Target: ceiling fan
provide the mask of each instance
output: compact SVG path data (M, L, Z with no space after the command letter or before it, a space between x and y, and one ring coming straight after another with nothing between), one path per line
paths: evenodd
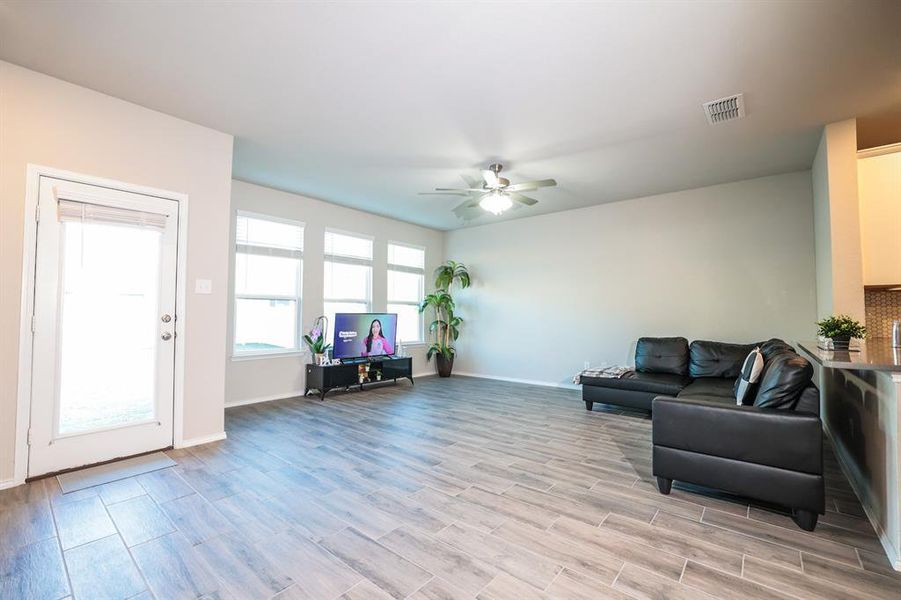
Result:
M453 209L455 215L465 220L470 220L487 212L498 215L515 206L531 206L539 202L519 192L532 191L544 187L556 186L555 179L545 179L511 184L510 180L499 175L503 168L503 164L493 163L486 169L481 171L481 180L465 175L460 175L469 187L463 188L435 188L435 192L423 192L423 194L471 196L471 197Z

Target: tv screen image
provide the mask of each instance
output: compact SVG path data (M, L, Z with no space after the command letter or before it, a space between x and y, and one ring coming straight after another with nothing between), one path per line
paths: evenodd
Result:
M333 346L333 357L342 359L391 355L395 353L396 341L397 313L337 313L335 316Z

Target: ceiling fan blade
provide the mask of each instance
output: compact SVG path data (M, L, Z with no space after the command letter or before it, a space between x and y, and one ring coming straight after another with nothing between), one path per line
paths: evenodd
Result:
M465 174L461 174L461 177L467 185L468 188L474 188L472 189L480 188L483 184L482 180Z
M507 192L527 191L537 189L543 187L549 187L556 186L557 182L553 179L543 179L545 180L540 180L518 183L505 188Z
M446 191L424 192L419 192L418 195L452 195L465 196L471 193L464 190L458 191Z
M490 170L482 170L481 173L487 187L492 188L498 186L498 177L496 173Z
M469 221L485 215L485 211L478 207L463 207L461 206L453 211L457 217L465 221Z
M515 192L509 193L509 195L512 200L526 206L532 206L538 203L538 201L534 199Z
M477 208L479 205L479 199L471 199L463 202L453 209L454 212L465 209L472 208Z
M485 190L481 188L468 188L464 189L460 188L435 188L436 191L443 192L456 192L479 193L485 193Z

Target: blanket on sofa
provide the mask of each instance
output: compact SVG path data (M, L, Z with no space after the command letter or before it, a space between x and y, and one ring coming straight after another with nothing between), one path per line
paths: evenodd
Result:
M573 384L581 384L581 379L584 375L585 377L608 378L620 378L624 375L634 370L632 367L626 366L608 366L604 367L597 367L586 369L578 373L573 376Z

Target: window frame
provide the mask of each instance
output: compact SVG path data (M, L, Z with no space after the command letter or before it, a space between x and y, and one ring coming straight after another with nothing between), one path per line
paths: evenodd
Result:
M426 278L425 280L427 252L426 247L408 243L389 240L386 247L386 253L389 257L386 261L387 266L386 274L386 310L390 309L390 305L402 305L419 307L426 294ZM388 278L391 271L421 275L422 279L422 285L420 291L420 298L417 302L411 301L392 300L390 297L390 286L388 286ZM390 263L390 253L387 249L393 245L418 250L422 252L423 260L423 266L420 268ZM418 339L404 341L398 339L398 342L409 346L426 344L426 340L424 322L424 314L419 312L418 325Z
M373 283L374 269L375 237L339 229L326 227L323 233L323 295L322 314L326 314L325 303L362 303L360 298L334 298L326 296L325 283L325 272L328 262L368 267L366 287L365 312L373 312ZM330 233L369 241L371 250L370 259L334 254L330 254L326 248L325 240ZM329 323L330 328L334 323Z
M235 213L235 229L233 237L233 257L234 261L232 294L233 306L231 356L232 360L244 360L276 356L299 355L306 353L302 340L303 319L302 321L304 254L305 238L303 238L302 247L298 250L290 250L252 244L239 243L237 239L237 222L240 217L262 220L299 227L303 237L305 233L305 222L278 216L239 209ZM289 349L266 349L237 351L235 341L238 319L238 300L256 300L295 301L295 316L294 347ZM280 256L286 258L293 258L297 260L297 274L295 295L250 294L237 292L237 257L241 247L258 248L266 250L258 253L243 251L244 254L251 255Z

